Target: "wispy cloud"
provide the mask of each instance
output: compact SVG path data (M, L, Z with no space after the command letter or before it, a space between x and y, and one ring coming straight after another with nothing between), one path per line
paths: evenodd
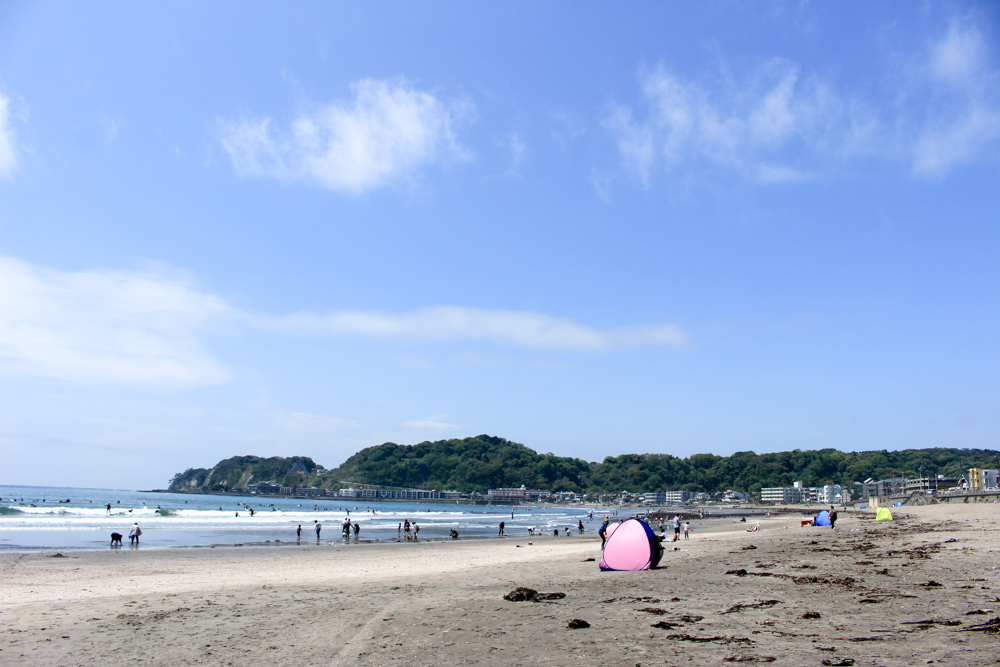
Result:
M16 148L16 136L11 122L10 105L10 99L0 94L0 177L10 176L17 167L18 160Z
M956 166L973 161L983 155L996 155L1000 138L1000 69L990 68L989 52L981 32L974 26L954 21L941 39L931 44L926 66L928 90L922 91L926 97L926 121L913 147L913 170L918 174L940 177Z
M221 299L197 291L181 278L152 273L106 272L67 272L39 269L16 259L0 258L0 348L0 369L3 373L44 377L73 383L186 387L226 382L230 374L204 350L199 337L216 319L229 314L230 309Z
M803 72L799 65L779 58L763 64L740 81L727 74L715 80L682 78L663 66L641 72L639 79L641 96L638 104L616 106L602 123L615 141L623 168L649 188L655 173L695 165L719 166L761 183L786 183L817 177L820 173L860 159L891 161L911 166L916 174L941 177L955 167L997 153L1000 136L1000 70L991 66L990 51L981 32L973 25L955 21L941 38L930 43L913 71L897 72L898 90L877 100L842 91L823 76ZM608 192L597 189L605 199Z
M189 387L227 382L231 374L208 350L204 340L209 332L237 332L252 329L278 335L343 337L411 343L485 343L500 347L529 348L570 352L598 352L625 348L682 345L687 337L681 327L665 324L598 329L564 318L522 311L481 309L451 306L431 307L400 314L359 311L273 315L247 312L230 305L222 298L198 289L187 276L161 269L144 272L102 271L65 272L36 267L15 258L0 257L0 373L53 379L80 384ZM353 422L303 413L283 413L274 419L290 431L355 427Z
M401 425L407 429L423 431L434 431L438 432L451 431L456 431L461 430L460 426L440 421L428 419L429 420L407 421Z
M679 346L685 342L685 333L680 327L665 324L601 329L594 328L563 318L523 311L482 309L453 306L439 306L398 314L358 311L343 311L324 314L300 313L272 319L257 320L258 326L282 332L303 335L344 335L426 342L484 341L508 346L568 351L599 351L640 346Z
M293 433L318 433L335 431L350 428L362 427L361 423L351 420L326 415L298 412L285 412L274 415L274 421L281 427Z
M237 173L244 177L270 177L285 181L308 181L332 190L359 193L414 177L424 167L469 159L471 153L458 141L456 128L473 113L472 103L464 99L448 102L429 92L418 90L405 79L382 81L364 79L352 84L353 99L334 101L303 112L294 119L288 129L276 129L271 117L223 123L221 141Z
M844 144L843 138L852 132L851 107L832 92L829 85L817 77L803 77L798 67L785 60L774 60L761 67L741 86L723 83L711 88L701 82L683 79L661 66L640 76L643 104L640 116L630 107L618 106L603 122L615 138L623 166L648 186L654 169L660 165L667 169L694 161L702 161L739 170L750 178L769 183L801 179L805 175L797 165L804 155Z

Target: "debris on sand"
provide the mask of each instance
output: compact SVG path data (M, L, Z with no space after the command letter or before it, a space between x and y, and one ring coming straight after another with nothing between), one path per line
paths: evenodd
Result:
M1000 615L982 624L967 627L959 630L965 632L983 632L991 634L1000 633Z
M567 629L583 629L591 627L589 623L585 620L581 619L573 619L568 622Z
M667 621L659 621L659 622L652 624L651 623L651 627L665 630L671 630L683 624L675 622Z
M66 556L61 553L56 553L49 556L47 557L56 558L66 558Z
M562 592L553 592L551 593L539 593L534 596L534 601L542 601L562 599L566 597L566 594Z
M679 617L679 621L680 620L687 623L696 623L701 621L704 617L696 615L683 615Z
M722 660L725 662L754 662L769 663L777 661L775 656L759 656L747 654L727 657Z
M933 625L956 626L961 624L961 622L956 620L945 620L927 619L927 620L904 622L900 624L907 625L916 625L929 627Z
M753 645L752 640L745 638L741 638L733 636L716 636L712 637L700 636L695 636L688 634L676 634L668 635L665 639L679 641L689 641L699 643L720 642L726 644L734 643L744 645Z
M931 580L924 584L921 584L921 586L928 587L940 587L943 585L942 584L933 580Z
M653 607L647 607L639 610L639 611L659 615L667 614L667 610L661 608Z
M747 570L742 568L738 569L733 569L726 572L727 575L745 576L749 575L748 574Z
M718 613L721 615L741 612L746 609L765 608L783 603L778 600L764 600L755 603L737 604L724 611Z
M798 616L799 619L821 619L821 613L812 611L808 611Z
M975 615L985 615L993 612L991 610L983 609L977 609L965 613L966 616Z
M757 549L757 547L751 544L743 547L742 546L742 550L752 550Z
M840 660L825 659L822 661L822 665L834 667L849 667L855 664L854 660L850 658L845 658Z
M535 602L562 599L566 597L565 593L558 592L550 593L540 593L533 589L525 587L519 587L504 596L504 599L513 602L530 601Z
M536 590L524 587L518 587L503 597L504 599L512 602L533 601L538 593Z
M590 557L588 558L584 559L580 562L594 562L595 560L595 558Z

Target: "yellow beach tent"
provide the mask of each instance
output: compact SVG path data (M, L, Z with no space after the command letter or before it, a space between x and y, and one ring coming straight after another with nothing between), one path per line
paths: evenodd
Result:
M889 509L884 507L878 509L876 516L876 521L891 521L893 518L891 513Z

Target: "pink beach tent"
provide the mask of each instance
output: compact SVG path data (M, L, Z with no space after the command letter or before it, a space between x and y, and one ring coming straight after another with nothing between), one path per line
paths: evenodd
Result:
M630 571L651 569L656 567L663 553L663 548L655 534L646 523L638 519L632 518L619 523L609 525L606 532L607 539L600 563L600 569L605 571L609 570Z

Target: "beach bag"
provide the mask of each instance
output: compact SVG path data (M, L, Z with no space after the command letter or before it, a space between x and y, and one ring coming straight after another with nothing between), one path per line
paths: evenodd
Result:
M608 525L607 539L599 566L602 571L628 571L645 570L655 568L662 557L663 549L660 541L652 530L644 521L634 518L618 523Z

